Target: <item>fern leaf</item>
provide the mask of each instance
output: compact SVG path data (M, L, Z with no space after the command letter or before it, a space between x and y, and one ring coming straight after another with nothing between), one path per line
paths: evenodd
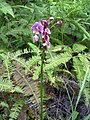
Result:
M41 66L36 66L34 72L33 76L33 80L37 80L39 77L41 69Z
M66 52L67 53L63 53L59 55L58 55L51 59L49 59L46 61L50 63L48 64L46 64L44 68L46 70L53 69L59 65L62 64L64 64L70 60L72 56L71 54Z
M15 17L12 9L10 5L7 3L3 1L1 1L0 6L0 12L1 10L4 14L8 14L7 13L11 15L13 17Z
M89 66L89 62L86 55L79 54L76 59L76 57L73 58L74 66L77 76L78 80L82 81L83 79L88 66Z
M83 67L81 62L78 58L74 57L76 58L73 58L73 66L75 70L76 74L80 84L81 84L81 80L82 81L85 74L84 70L83 72Z
M34 51L38 53L40 52L40 49L35 45L31 43L28 43L29 45L32 49Z
M12 81L10 81L6 79L4 79L0 77L0 91L11 91L13 87Z
M18 116L21 111L22 107L24 103L25 102L21 99L20 99L12 106L11 111L9 117L10 117L9 120L17 120Z
M41 60L40 56L33 56L30 60L29 58L29 63L31 63L27 65L29 65L29 68L36 64L37 62Z
M53 71L52 70L48 70L50 71L47 71L48 76L50 81L52 82L50 83L55 83L55 79L53 75Z
M14 75L13 78L16 82L18 85L19 86L21 87L24 93L22 93L26 96L31 96L29 100L27 101L31 106L31 108L39 108L40 104L39 106L40 102L40 92L38 86L38 81L33 81L32 79L32 75L31 77L27 77L29 76L24 74L26 73L21 72L23 71L16 70Z
M73 51L76 52L81 52L87 48L86 46L79 44L74 44L73 47Z
M0 107L4 107L9 108L9 105L5 102L1 102L0 105Z
M30 31L29 33L30 29L29 28L17 27L13 29L11 29L5 34L7 35L11 35L15 36L19 34L19 35L23 35L22 34L26 36L29 36L30 35Z
M70 22L72 22L74 25L77 26L87 37L90 38L90 34L86 31L86 29L80 25L76 20L70 20ZM90 40L90 39L89 39Z

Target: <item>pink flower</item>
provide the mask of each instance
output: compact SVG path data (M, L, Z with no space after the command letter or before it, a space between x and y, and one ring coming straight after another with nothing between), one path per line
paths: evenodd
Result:
M43 46L47 46L49 49L50 47L49 35L48 37L47 33L44 37L44 39Z
M33 33L38 34L39 34L39 30L42 34L43 32L44 26L39 22L35 22L35 24L31 27L33 31Z
M60 21L57 22L57 25L61 25L62 23L61 19Z
M33 38L34 41L38 41L39 39L39 38L36 34Z
M47 46L49 49L50 47L49 35L47 35L52 33L50 32L49 28L46 28L43 33L42 35L43 41L43 46Z
M55 18L51 17L47 20L42 20L39 22L35 22L33 26L31 27L33 32L35 35L33 38L34 41L38 41L39 39L38 35L36 34L39 34L39 32L42 38L43 46L47 46L49 49L50 47L49 34L51 34L51 32L49 28L48 27L48 26L52 20L55 20L53 19ZM60 20L53 25L54 26L63 24L62 23L62 21Z
M54 20L54 17L51 17L47 20L50 21Z
M58 22L54 24L54 26L59 25L63 24L62 23L62 20L59 20Z
M50 30L51 29L47 28L45 29L45 33L50 34L51 34Z
M42 20L40 21L43 26L45 27L49 25L49 22L46 20Z
M55 19L52 17L51 17L47 20L42 20L40 21L43 26L45 27L49 25L51 23L49 22Z

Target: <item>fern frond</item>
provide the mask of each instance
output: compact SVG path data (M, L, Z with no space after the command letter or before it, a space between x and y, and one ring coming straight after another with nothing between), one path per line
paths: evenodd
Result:
M33 81L32 79L32 75L31 77L27 77L29 76L24 74L26 73L21 72L23 71L16 70L14 75L13 78L16 82L18 85L19 86L22 88L24 96L25 95L26 96L30 96L30 98L27 102L30 104L31 108L35 107L33 108L39 108L40 104L40 92L38 86L38 81Z
M83 79L85 72L83 71L83 67L81 62L78 58L74 57L76 58L73 58L73 66L75 70L79 83L81 84L81 82Z
M28 43L30 47L30 49L31 47L33 51L39 53L41 50L35 45L31 43Z
M12 90L13 86L12 81L6 80L8 79L2 79L4 78L0 77L0 91L8 92Z
M44 68L46 70L53 69L61 64L64 64L69 61L72 57L73 56L69 53L65 52L66 53L60 53L62 54L58 55L51 59L49 59L46 61L50 64L46 64Z
M90 65L89 61L88 60L86 55L80 54L78 56L73 58L73 63L75 70L75 71L77 75L77 77L79 81L79 83L82 83L80 81L84 80L83 79L88 66Z
M18 116L21 111L22 107L24 103L24 100L23 99L19 99L15 104L14 103L11 109L11 111L9 117L10 117L9 120L17 120Z
M30 34L29 30L31 29L28 28L18 27L13 29L12 29L5 34L7 35L11 35L16 36L17 34L22 35L22 34L26 36L29 36Z
M87 47L81 44L74 44L73 47L73 51L76 52L81 52L87 48Z
M35 68L33 76L33 80L37 80L38 79L40 74L41 66L35 66Z
M48 70L50 71L47 71L47 76L48 74L49 80L52 82L50 83L55 83L55 79L53 75L53 71L52 70Z
M40 62L40 56L34 56L27 61L24 60L26 59L19 58L16 56L11 59L15 62L13 62L14 66L19 67L17 68L23 67L25 69L26 73L29 72L30 68L34 65L38 63L39 60ZM20 54L19 53L19 55L20 55Z
M34 65L38 63L41 59L40 56L32 56L34 57L30 58L28 62L27 62L30 69L33 65Z
M4 13L4 14L8 14L7 13L11 15L12 17L16 17L14 15L14 13L10 5L4 1L1 1L0 4L0 11Z

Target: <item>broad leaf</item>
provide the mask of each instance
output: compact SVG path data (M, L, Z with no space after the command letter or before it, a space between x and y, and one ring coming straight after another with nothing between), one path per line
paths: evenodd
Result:
M13 11L11 7L8 3L2 1L0 4L0 12L1 10L4 14L8 14L7 13L11 15L13 17L15 17Z

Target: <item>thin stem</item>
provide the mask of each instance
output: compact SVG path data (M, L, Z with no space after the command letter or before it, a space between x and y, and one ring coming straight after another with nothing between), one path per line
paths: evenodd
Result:
M62 46L64 46L64 25L63 23L61 28L62 40Z
M89 66L87 69L83 80L82 83L78 96L75 107L75 111L76 109L78 104L81 97L82 93L84 89L87 78L89 71Z
M40 83L40 97L41 101L40 108L40 120L43 120L43 68L45 55L45 51L43 47L41 58L41 70Z
M72 111L73 113L73 106L72 102L68 89L66 85L66 83L64 83L65 85L66 91L70 102Z

